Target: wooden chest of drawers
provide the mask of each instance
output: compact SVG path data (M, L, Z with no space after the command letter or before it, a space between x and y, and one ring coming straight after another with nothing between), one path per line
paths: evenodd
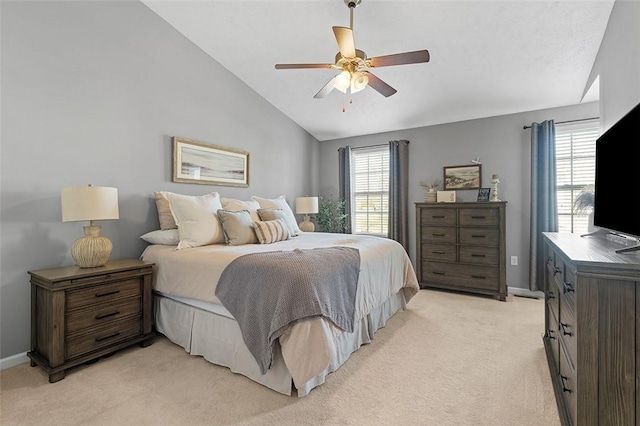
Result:
M562 425L640 425L640 391L637 387L640 382L640 357L638 349L640 341L640 253L615 254L615 249L623 247L594 237L583 238L575 234L544 233L546 270L544 280L546 302L544 343Z
M506 202L490 202L486 203L468 202L459 203L416 203L417 276L422 288L439 288L491 295L505 302L507 296L505 260L505 210Z
M75 266L28 271L31 276L31 351L27 353L33 366L40 365L49 375L49 381L53 383L65 378L65 370L136 343L147 347L153 339L151 294L152 264L133 259L122 259L108 262L105 266L93 268L82 268Z

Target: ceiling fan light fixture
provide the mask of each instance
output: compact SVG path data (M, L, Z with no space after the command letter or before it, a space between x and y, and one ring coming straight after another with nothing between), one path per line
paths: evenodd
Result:
M343 93L346 93L349 88L351 84L351 72L350 74L347 70L343 71L335 78L334 87L339 90Z
M364 73L360 72L356 72L352 74L351 83L351 92L352 94L360 91L364 89L367 85L369 81L368 76Z

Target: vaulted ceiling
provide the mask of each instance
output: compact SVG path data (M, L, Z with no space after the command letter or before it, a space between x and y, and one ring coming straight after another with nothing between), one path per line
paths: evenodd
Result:
M397 90L393 96L384 97L370 87L351 95L334 90L321 100L312 98L338 71L331 69L275 70L275 63L333 63L338 47L331 26L350 27L350 11L343 0L208 0L143 0L143 3L286 115L320 141L575 104L598 98L587 92L587 80L600 45L614 0L459 1L363 0L355 9L353 27L356 48L365 51L368 57L425 49L430 52L430 62L371 69L372 73Z

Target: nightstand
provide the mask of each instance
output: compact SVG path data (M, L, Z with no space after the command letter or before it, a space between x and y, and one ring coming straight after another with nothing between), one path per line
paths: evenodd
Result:
M151 288L153 264L134 259L121 259L107 262L103 267L83 268L72 266L28 271L31 277L31 351L27 352L32 368L39 364L49 375L49 382L53 383L63 379L67 369L112 353L118 350L137 343L145 347L152 343L152 309Z

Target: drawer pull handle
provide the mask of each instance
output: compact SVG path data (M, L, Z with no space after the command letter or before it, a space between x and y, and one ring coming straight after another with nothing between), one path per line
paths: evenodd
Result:
M555 339L556 337L554 335L554 330L548 329L547 332L547 337L550 339Z
M437 237L443 237L446 235L443 233L432 233L432 236Z
M484 219L487 217L485 216L473 216L472 214L471 218L474 219Z
M97 320L103 319L109 317L117 315L121 312L119 311L115 311L107 314L97 315L95 317L96 321Z
M445 254L445 251L441 250L434 250L433 249L432 254Z
M479 235L475 234L477 235L472 235L472 238L486 238L486 235Z
M115 291L111 291L102 293L97 293L96 292L95 297L103 297L115 294L117 294L121 291L119 290L113 290Z
M573 336L573 333L569 331L565 330L570 326L568 324L560 322L559 326L560 325L559 329L562 331L563 335Z
M484 254L474 254L476 253L470 255L473 257L481 257L483 258L487 256Z
M555 296L553 292L552 291L548 291L548 293L546 294L548 294L547 298L550 300L555 299Z
M103 341L117 336L120 335L120 332L116 332L109 335L103 337L97 338L94 340L97 342Z
M564 292L565 293L575 292L575 290L572 284L567 282L563 282L563 286Z
M443 215L432 215L432 218L435 219L443 219L446 217Z
M568 380L568 377L563 375L560 375L560 377L562 384L563 389L562 390L563 392L572 393L572 390L566 387L565 382L565 380Z
M446 275L446 273L445 272L433 271L432 270L432 274L437 275Z
M553 260L554 259L550 256L548 256L547 259L547 263L551 263Z
M472 278L477 279L486 279L486 277L484 276L475 275L471 275Z
M561 269L557 267L554 267L554 271L553 274L554 276L560 273L561 273Z

